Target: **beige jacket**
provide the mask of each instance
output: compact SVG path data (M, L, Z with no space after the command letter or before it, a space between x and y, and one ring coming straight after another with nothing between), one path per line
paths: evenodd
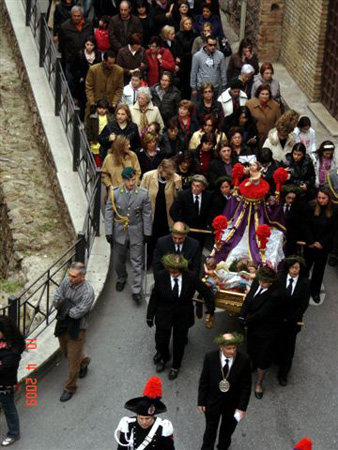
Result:
M149 124L153 122L158 122L160 125L161 129L160 131L162 132L164 125L163 119L157 106L154 106L152 102L151 101L148 105L146 112L146 115L148 123ZM138 101L130 108L132 119L132 121L138 126L139 132L140 133L145 131L142 128L141 123L141 119L142 113L141 113Z
M107 187L111 186L115 187L120 185L123 181L121 175L122 170L126 167L131 167L136 170L137 184L139 184L141 174L141 170L137 156L134 152L130 151L129 152L124 159L124 160L122 165L116 165L113 161L112 154L108 154L104 160L102 168L101 177L102 181Z
M156 170L149 171L144 174L140 186L148 190L148 194L152 205L152 220L154 220L156 200L157 195L158 191L158 169L154 169ZM179 175L175 173L170 181L167 181L165 188L166 209L167 213L168 223L170 227L174 223L169 213L171 207L177 194L179 193L180 189L176 189L175 181L180 179Z

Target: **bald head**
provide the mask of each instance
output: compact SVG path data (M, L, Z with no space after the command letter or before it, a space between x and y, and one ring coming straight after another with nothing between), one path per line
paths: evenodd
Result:
M186 239L187 234L186 233L186 226L183 222L177 221L179 222L175 222L171 230L172 239L173 239L175 245L182 245Z

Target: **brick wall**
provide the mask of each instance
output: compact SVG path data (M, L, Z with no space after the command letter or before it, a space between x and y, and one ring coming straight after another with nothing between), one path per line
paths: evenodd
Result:
M286 67L290 74L312 101L320 101L320 96L321 80L327 22L328 8L329 0L313 0L310 2L307 0L285 0L281 53L281 60Z

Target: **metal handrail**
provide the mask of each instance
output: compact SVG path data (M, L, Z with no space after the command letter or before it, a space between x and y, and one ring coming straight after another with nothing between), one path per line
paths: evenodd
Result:
M41 13L37 0L22 0L26 14L26 26L30 26L35 42L39 51L39 65L44 68L48 82L55 100L55 115L60 117L65 132L73 154L73 170L78 172L88 203L87 211L82 230L78 235L77 241L60 256L50 267L18 295L9 297L7 306L0 308L0 314L10 315L26 338L33 333L39 334L55 320L55 315L50 303L53 293L65 276L70 263L74 261L88 262L95 238L100 232L101 171L97 167L89 146L85 131L79 117L79 110L75 105L63 71L60 58L47 24L45 14Z

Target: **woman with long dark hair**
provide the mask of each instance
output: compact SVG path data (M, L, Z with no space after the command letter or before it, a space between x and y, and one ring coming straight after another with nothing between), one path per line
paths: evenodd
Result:
M312 298L315 303L320 303L320 292L325 270L328 255L333 245L334 234L338 226L337 216L337 212L333 207L330 191L324 187L320 187L317 196L312 208L309 213L307 221L306 245L304 252L308 273L313 267L311 278L311 294Z
M251 39L244 38L240 43L239 47L238 52L230 57L227 72L227 80L231 80L233 78L238 78L241 72L241 69L244 64L250 64L255 70L256 75L259 71L259 65L257 55L253 51L253 45Z
M20 426L18 413L15 404L14 394L16 385L18 381L17 374L22 352L25 350L25 342L21 333L8 316L0 316L0 403L3 407L8 429L7 437L1 443L2 446L8 446L12 444L20 438Z
M86 38L84 44L83 49L77 53L72 59L70 70L73 78L74 84L74 89L72 89L72 93L73 97L77 100L80 108L80 115L82 121L84 118L87 100L86 96L85 87L85 83L86 77L90 67L93 65L101 62L101 53L97 50L96 41L93 35Z
M192 61L192 46L195 39L197 35L193 29L193 22L191 18L188 17L181 20L180 27L180 31L176 34L176 39L182 50L182 54L181 67L179 74L182 88L182 98L189 99L191 95L190 79L189 75L191 71Z
M233 127L239 127L241 131L243 139L243 143L248 146L256 153L258 146L258 138L257 121L252 115L250 109L246 106L241 106L230 116L225 124L224 130L226 133Z
M306 148L303 143L298 143L293 146L291 153L286 154L287 163L289 170L290 176L289 181L291 184L295 184L299 186L302 192L302 196L310 200L314 198L313 190L315 185L315 173L313 163L311 158L306 152Z

